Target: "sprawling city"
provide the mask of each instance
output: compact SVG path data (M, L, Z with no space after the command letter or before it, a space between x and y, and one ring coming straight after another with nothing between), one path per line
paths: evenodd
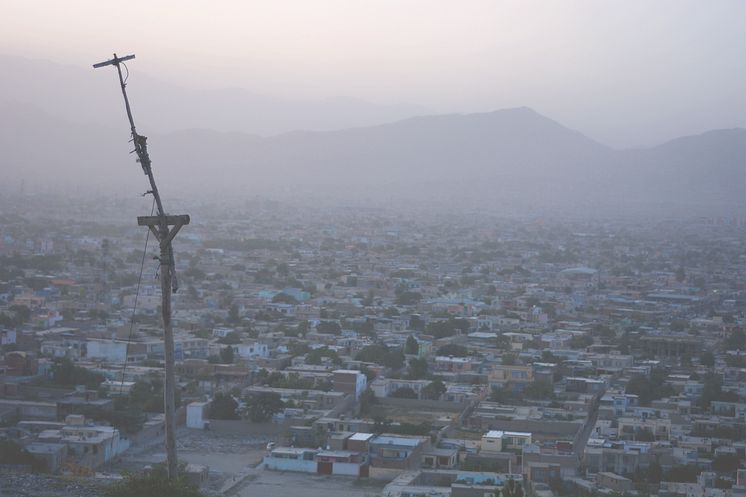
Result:
M479 218L447 213L427 214L382 208L300 208L294 204L256 199L239 205L207 205L174 243L179 290L173 295L178 459L186 476L207 494L250 495L414 496L533 495L736 495L744 486L744 377L746 369L744 222L738 219L704 218L687 222ZM25 495L96 495L126 472L151 470L164 461L164 351L160 319L157 243L143 250L148 233L122 214L150 200L109 203L28 196L2 198L0 257L2 343L0 416L3 424L3 467L22 466L2 478L2 490L31 488ZM51 475L76 475L58 481Z

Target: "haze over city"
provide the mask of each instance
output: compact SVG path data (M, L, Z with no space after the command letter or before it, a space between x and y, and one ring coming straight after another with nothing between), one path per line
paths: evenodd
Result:
M703 186L702 202L728 208L741 200L727 189L744 178L732 160L744 151L744 133L731 130L745 125L746 98L740 88L746 69L739 48L746 44L746 7L740 2L502 2L238 2L136 2L125 7L109 2L39 2L6 4L0 34L0 55L5 74L0 82L4 157L1 171L5 191L14 191L22 179L31 188L92 188L113 191L133 179L123 154L114 153L114 143L126 130L114 73L90 70L90 64L112 52L137 54L129 84L136 119L144 135L164 135L152 145L157 172L172 180L177 191L194 194L201 190L233 192L275 192L360 193L363 178L372 177L362 190L399 196L426 177L435 191L471 191L473 184L454 174L453 161L467 162L460 169L506 196L537 197L526 182L557 197L557 190L606 191L609 186L595 176L611 180L613 197L678 203L699 196L686 185ZM729 129L662 149L654 148L682 136ZM503 115L502 109L527 108L537 115L534 123L527 114ZM717 148L716 164L702 164L701 155ZM659 190L673 175L675 186L658 199ZM562 126L548 133L543 115ZM722 170L712 186L711 167ZM643 148L642 152L616 153L629 148ZM41 138L33 130L42 128L50 130ZM391 125L416 116L421 120ZM43 145L20 148L19 143Z

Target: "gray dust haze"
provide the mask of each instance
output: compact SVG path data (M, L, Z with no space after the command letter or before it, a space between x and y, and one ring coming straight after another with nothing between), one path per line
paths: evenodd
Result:
M746 131L746 98L741 90L746 70L739 48L746 45L746 5L741 2L431 2L238 2L135 2L134 8L118 9L105 2L43 2L7 4L0 26L0 131L2 192L14 192L21 181L37 191L90 189L126 195L139 180L126 141L128 132L114 70L93 70L89 66L114 52L138 54L130 64L129 87L139 131L149 137L155 172L181 194L201 193L335 196L341 199L449 199L494 208L513 205L587 210L595 205L616 209L618 205L706 205L727 211L740 206Z

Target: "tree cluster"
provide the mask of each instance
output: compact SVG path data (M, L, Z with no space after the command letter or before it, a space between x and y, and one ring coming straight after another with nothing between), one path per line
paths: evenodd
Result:
M463 333L467 332L470 326L468 321L464 319L450 317L448 320L434 321L427 324L426 329L427 334L434 336L436 338L442 338L456 335L458 333Z
M248 396L245 400L246 405L244 409L243 414L253 422L259 423L269 421L273 415L283 410L285 405L279 394L272 392L263 392Z
M404 355L400 349L396 348L389 348L383 344L374 344L363 348L356 356L356 360L366 362L376 363L394 369L400 369L404 364Z
M217 392L214 396L210 404L209 415L210 419L230 420L241 419L237 412L238 404L234 398L229 394L221 392Z
M79 385L84 385L88 388L94 389L98 387L105 379L103 375L91 371L83 367L77 366L68 358L56 359L51 369L51 382L55 385L69 387Z
M632 376L626 387L626 393L637 395L641 405L645 406L649 405L652 401L673 395L675 391L671 385L666 382L668 371L658 368L652 370L649 376L641 375Z

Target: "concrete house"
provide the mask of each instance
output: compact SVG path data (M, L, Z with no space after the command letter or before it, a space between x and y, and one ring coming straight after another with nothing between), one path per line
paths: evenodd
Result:
M429 446L430 438L420 437L408 437L389 435L380 435L370 440L369 444L370 448L371 461L371 465L376 467L398 469L409 469L416 468L420 465L422 454Z

